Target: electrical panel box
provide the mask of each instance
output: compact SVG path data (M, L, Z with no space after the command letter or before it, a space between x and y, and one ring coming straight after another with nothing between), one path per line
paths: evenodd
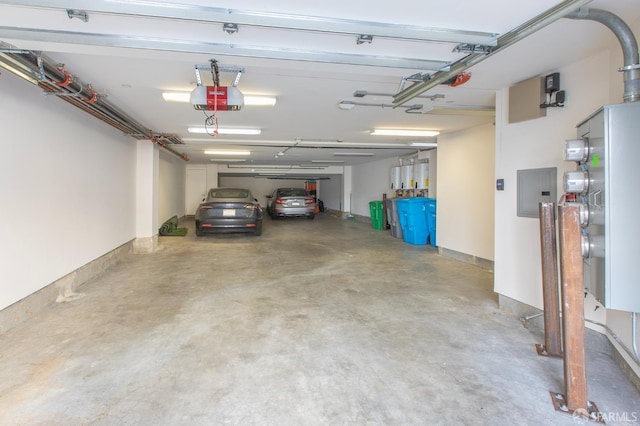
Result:
M508 119L509 123L515 123L546 116L546 109L539 106L546 101L545 82L543 77L535 77L519 83L509 88L509 112Z
M552 203L557 202L557 168L553 167L551 168L527 169L517 171L517 216L524 217L539 218L539 202Z
M545 77L545 92L548 93L554 93L560 90L560 74L558 73L552 73L554 74L550 74Z
M576 194L576 201L580 203L583 228L583 246L585 286L606 308L632 312L640 312L640 282L637 277L639 272L638 245L640 241L640 221L637 185L640 181L640 144L637 139L640 134L640 102L605 106L578 125L577 140L567 141L565 148L565 159L577 161L577 172L568 172L569 177L565 176L565 192Z

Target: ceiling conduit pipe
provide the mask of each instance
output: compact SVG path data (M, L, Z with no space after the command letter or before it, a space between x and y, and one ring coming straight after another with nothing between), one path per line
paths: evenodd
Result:
M87 102L94 96L94 92L88 85L84 85L79 79L73 77L65 70L57 64L54 64L46 58L33 52L28 53L14 54L10 54L13 60L27 66L40 70L41 78L39 82L43 89L55 93L47 83L50 82L59 87L67 94ZM132 130L131 134L149 135L150 130L141 125L115 108L103 99L99 99L93 106L116 121L124 125Z
M598 22L606 26L614 33L621 45L623 52L624 66L618 70L624 72L624 102L635 102L640 100L640 61L637 41L630 27L620 18L614 14L605 10L588 8L581 8L576 11L566 15L566 18L578 20L590 20Z
M154 136L152 131L95 93L92 87L75 78L61 66L52 62L47 58L36 52L10 48L6 43L0 42L0 46L3 46L1 59L9 59L12 63L11 71L17 65L30 76L28 80L37 85L47 93L60 96L63 100L81 109L108 124L120 130L125 134L139 140L162 141L157 145L188 162L188 157L168 147L167 144L182 144L181 140L175 135L162 135ZM24 75L16 74L25 79Z
M561 3L526 22L514 29L497 38L497 42L495 47L489 48L484 52L480 53L472 53L461 59L451 64L446 70L438 71L428 77L425 81L414 84L394 95L393 103L396 107L402 105L417 96L432 88L449 80L474 65L483 61L498 52L510 46L541 29L579 8L590 2L592 0L566 0Z

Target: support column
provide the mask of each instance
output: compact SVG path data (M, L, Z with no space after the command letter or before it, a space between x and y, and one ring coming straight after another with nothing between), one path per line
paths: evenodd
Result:
M351 212L351 209L355 206L352 206L352 197L353 199L352 190L352 166L343 166L343 194L342 211L344 216L348 216Z
M558 270L554 203L540 203L539 208L541 248L542 270L543 297L544 309L544 328L545 340L544 345L537 344L536 348L539 355L543 356L558 357L562 357L561 326L560 321L559 306Z
M587 399L586 356L584 316L584 286L582 244L582 230L580 220L579 205L559 205L558 212L559 246L560 252L560 273L562 285L562 309L563 313L562 322L564 358L564 373L565 395L551 392L552 399L556 410L571 414L574 418L578 417L602 422L602 418L596 405Z
M159 181L159 153L156 145L147 140L137 140L136 163L136 239L134 240L133 249L135 253L150 253L156 251L158 246L158 203Z

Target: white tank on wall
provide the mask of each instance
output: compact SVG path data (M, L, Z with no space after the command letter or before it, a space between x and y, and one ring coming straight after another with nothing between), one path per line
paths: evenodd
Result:
M414 164L410 164L401 166L402 170L402 189L409 189L414 188L415 183L414 176Z
M424 162L419 162L414 164L414 170L415 188L420 189L427 189L429 186L429 165L428 160Z
M401 189L402 187L402 170L400 166L390 167L390 187L392 190Z

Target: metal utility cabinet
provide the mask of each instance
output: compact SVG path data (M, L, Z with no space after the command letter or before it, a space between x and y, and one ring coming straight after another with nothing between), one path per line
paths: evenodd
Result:
M640 102L604 106L578 125L577 139L567 141L565 145L565 159L578 162L577 170L565 173L564 179L565 193L574 194L580 206L580 213L583 230L582 248L584 259L585 286L606 308L634 312L640 312L640 252L638 248L640 244L640 200L638 186L640 182Z

